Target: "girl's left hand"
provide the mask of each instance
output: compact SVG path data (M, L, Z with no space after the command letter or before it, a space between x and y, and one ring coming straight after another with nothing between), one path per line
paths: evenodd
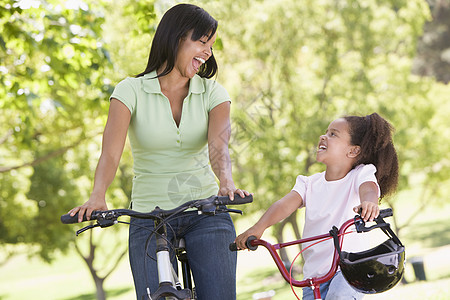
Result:
M353 208L354 212L357 213L361 210L360 214L362 219L366 222L368 221L372 222L376 217L378 217L380 209L379 208L378 204L370 201L363 201L361 204Z

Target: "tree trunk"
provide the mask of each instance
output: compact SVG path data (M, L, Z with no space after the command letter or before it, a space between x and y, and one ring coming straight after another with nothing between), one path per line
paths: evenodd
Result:
M104 278L94 277L94 279L96 287L97 300L106 300L106 294L103 286L104 280Z
M96 246L93 242L93 240L92 235L93 237L92 231L90 231L89 246L89 252L87 256L84 256L77 244L75 242L75 248L78 253L83 259L88 267L91 275L94 281L96 288L96 290L97 300L106 300L106 295L105 291L103 287L103 283L106 277L107 276L103 277L98 276L97 271L94 267L94 262L95 256Z

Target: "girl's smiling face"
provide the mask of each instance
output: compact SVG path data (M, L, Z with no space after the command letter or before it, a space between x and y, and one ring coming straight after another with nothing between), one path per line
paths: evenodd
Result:
M353 162L353 158L357 156L359 152L359 146L351 145L351 139L348 122L342 117L331 122L325 134L320 137L316 156L316 160L327 165L334 164L338 165L347 161L351 163Z
M191 40L192 35L192 31L190 31L186 37L181 39L175 63L174 69L178 71L183 77L192 78L199 70L202 64L206 62L212 55L212 47L216 40L217 32L211 38L205 35L196 41Z

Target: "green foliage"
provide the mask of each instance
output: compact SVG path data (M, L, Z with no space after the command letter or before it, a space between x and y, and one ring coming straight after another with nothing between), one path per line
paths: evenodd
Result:
M256 193L255 210L264 209L291 189L298 174L310 174L323 170L323 166L315 163L315 150L319 136L333 119L346 114L366 115L376 111L388 119L396 129L395 140L401 163L401 179L400 190L411 189L419 182L424 188L431 189L436 197L446 188L437 184L448 179L448 138L444 114L449 112L448 104L443 104L448 86L438 87L434 81L411 75L411 65L416 49L416 42L429 15L426 1L260 1L231 6L230 11L241 9L232 19L215 6L222 15L219 34L223 37L224 49L220 56L219 64L223 66L219 79L227 87L233 98L233 140L231 146L235 163L235 178L241 186Z
M61 226L61 224L55 221L63 212L67 212L73 205L74 199L80 199L80 192L73 184L73 176L77 174L69 172L62 167L67 163L62 156L48 160L33 167L33 174L30 178L31 184L29 191L27 193L27 198L34 202L34 206L38 210L27 219L27 227L35 229L28 232L26 240L29 244L45 245L45 247L40 247L39 252L40 256L47 261L51 260L51 255L55 249L66 249L73 234L69 234L72 228L68 226Z
M264 209L291 189L298 174L310 174L323 170L323 166L315 163L315 150L318 138L332 120L344 114L367 114L377 111L396 127L395 141L401 162L401 190L418 189L418 196L430 201L436 198L445 200L450 172L447 116L450 109L446 96L449 92L449 86L411 75L411 65L416 49L416 42L430 14L426 2L422 0L274 1L205 0L192 2L203 7L219 20L218 43L214 49L220 68L217 78L228 90L232 98L233 134L231 144L235 180L238 186L256 193L253 210ZM144 69L151 41L158 20L171 3L151 0L141 1L136 0L69 2L55 0L35 2L35 6L25 7L26 1L0 2L0 110L0 242L40 245L36 252L49 261L55 249L64 249L73 237L72 228L59 225L59 215L88 198L100 149L99 134L104 126L110 92L120 79L140 72ZM124 206L131 189L131 157L127 146L117 177L107 194L112 206ZM68 3L78 3L77 7L67 7Z
M157 12L153 0L137 1L139 0L121 0L114 1L114 5L106 7L105 31L103 35L109 47L109 52L114 63L114 69L115 81L118 81L127 76L133 76L143 71L146 66L152 38L156 28L158 19L161 17Z
M71 160L70 151L79 147L89 147L89 143L97 143L91 139L99 134L104 123L108 97L112 88L110 81L105 75L111 70L111 63L101 35L104 21L101 5L85 2L63 2L57 1L35 2L17 1L1 5L0 24L2 31L0 54L0 108L2 112L0 116L0 182L2 182L0 222L0 241L8 243L26 243L38 245L37 252L47 261L55 249L65 249L68 245L68 229L59 225L59 216L81 201L81 191L76 182L93 171L93 165L87 163L94 153L81 151L86 157L71 156L77 160Z

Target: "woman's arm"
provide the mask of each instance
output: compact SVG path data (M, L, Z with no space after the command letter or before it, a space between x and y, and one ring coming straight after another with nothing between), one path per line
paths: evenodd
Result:
M101 155L95 173L93 190L88 201L82 205L74 208L68 212L73 216L79 212L79 222L81 222L84 213L89 220L92 211L97 210L107 210L107 207L105 198L106 190L114 179L123 150L131 117L129 109L121 102L112 97L110 105L107 122L104 129Z
M353 208L356 213L358 213L361 208L361 217L365 222L370 221L370 222L379 215L380 210L378 204L378 188L375 182L370 181L362 183L359 188L359 192L360 200L361 204Z
M219 189L219 195L228 195L230 199L234 199L234 193L238 193L242 197L249 194L247 191L236 189L232 176L232 166L228 146L231 134L230 115L230 102L226 101L213 108L209 113L208 138L208 143L209 157L213 172L214 172L218 179L220 184Z
M236 238L235 242L239 249L244 249L247 248L245 244L248 237L252 235L259 239L267 228L277 223L286 218L290 215L297 209L303 206L303 200L301 196L296 191L292 191L279 200L272 204L259 220L258 222Z

